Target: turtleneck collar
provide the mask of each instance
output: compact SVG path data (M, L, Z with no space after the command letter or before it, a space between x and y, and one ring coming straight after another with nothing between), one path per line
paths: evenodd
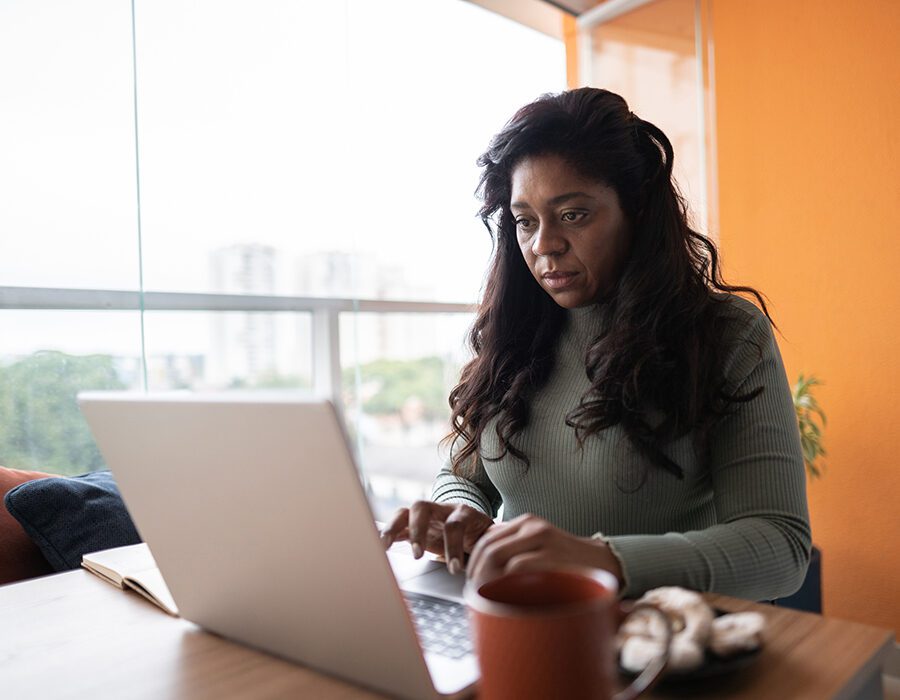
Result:
M571 319L582 319L591 317L601 313L606 305L600 302L568 310L568 313Z
M568 310L567 332L576 336L578 347L584 346L602 331L607 323L610 310L610 304L601 302Z

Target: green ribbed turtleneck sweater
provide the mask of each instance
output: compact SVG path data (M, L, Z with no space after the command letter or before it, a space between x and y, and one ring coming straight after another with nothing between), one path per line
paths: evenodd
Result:
M728 320L729 351L724 367L728 390L745 392L762 385L762 393L719 421L709 437L709 464L701 466L690 434L668 445L664 450L685 472L683 480L649 462L632 446L619 425L588 438L580 450L573 431L564 421L590 386L584 363L584 350L608 321L609 307L601 305L572 310L557 349L557 359L548 381L532 400L529 423L512 441L530 457L530 467L510 455L491 460L501 452L493 423L484 432L475 476L469 480L452 475L445 466L434 483L433 501L465 503L495 517L501 505L504 521L528 512L580 537L602 533L622 563L625 579L624 595L635 596L657 586L672 585L760 600L785 596L797 590L805 573L811 543L805 489L805 474L796 419L784 367L767 318L751 303L732 295L721 308Z

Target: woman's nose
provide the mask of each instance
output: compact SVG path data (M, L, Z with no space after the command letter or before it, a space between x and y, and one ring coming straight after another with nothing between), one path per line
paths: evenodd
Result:
M544 256L557 255L565 252L567 245L567 241L554 226L541 226L535 235L532 241L532 251L535 256Z

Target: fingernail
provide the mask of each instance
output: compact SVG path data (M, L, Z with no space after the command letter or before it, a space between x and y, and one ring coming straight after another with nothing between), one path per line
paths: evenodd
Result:
M394 543L390 534L386 532L382 532L380 535L381 540L383 544L386 549L390 547Z
M417 559L423 557L423 551L421 545L417 543L412 543L411 545L413 556Z
M448 567L450 574L456 575L462 572L462 564L458 558L454 558L450 560Z

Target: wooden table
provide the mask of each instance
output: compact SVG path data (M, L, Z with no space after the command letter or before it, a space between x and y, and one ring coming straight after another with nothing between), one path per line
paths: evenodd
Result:
M383 697L307 669L240 646L205 632L192 623L166 615L134 593L119 590L84 571L75 571L0 587L0 697L9 700L79 698L145 698L155 700L169 698L299 698L361 700ZM716 680L684 687L659 688L649 696L655 698L811 698L881 698L881 668L894 636L879 628L712 595L715 605L729 610L756 609L766 614L769 623L766 647L753 666Z

